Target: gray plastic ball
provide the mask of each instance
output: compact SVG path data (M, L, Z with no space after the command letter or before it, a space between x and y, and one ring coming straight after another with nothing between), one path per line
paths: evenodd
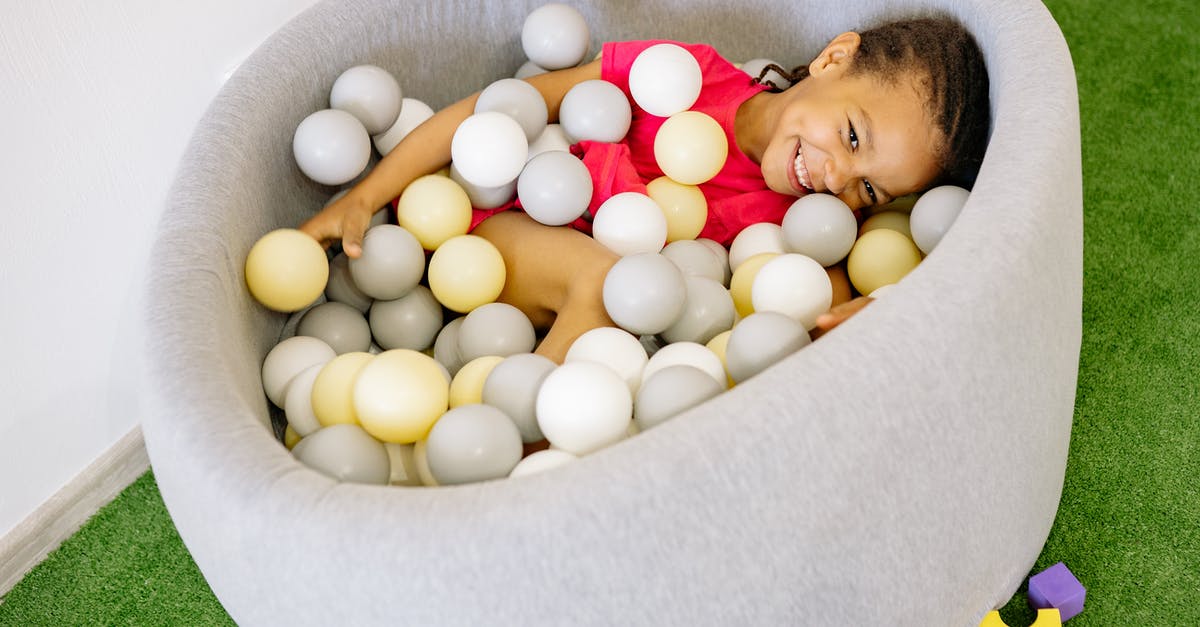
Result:
M687 294L683 310L678 320L661 333L663 339L669 342L692 342L704 344L720 333L733 328L736 317L736 310L730 291L720 283L710 278L697 276L686 276L685 281Z
M708 374L698 368L687 365L672 365L653 374L641 385L634 404L634 420L640 430L645 430L651 428L723 392L724 388Z
M485 404L469 404L456 407L443 414L432 427L426 439L426 454L429 468L435 479L442 485L466 483L506 477L520 460L523 450L520 432L512 420L499 409Z
M308 467L340 481L358 483L385 485L389 483L391 471L389 456L383 444L370 436L361 426L354 424L337 424L320 429L300 441L293 449L293 455Z
M630 127L632 112L630 103L622 90L612 83L597 78L580 82L570 89L564 97L560 105L559 122L568 136L575 143L586 140L614 143L624 138Z
M418 285L405 295L395 300L376 300L369 311L369 322L370 330L379 346L387 350L398 349L424 350L432 345L443 324L443 310L429 288L423 285Z
M465 316L458 331L459 356L466 363L483 356L498 356L503 357L533 351L536 341L536 335L532 324L526 315L514 306L504 303L494 302L477 307Z
M517 195L525 212L533 219L543 224L554 226L569 224L581 216L591 201L593 193L593 183L589 170L580 159L568 152L553 150L538 155L528 162L517 180Z
M775 312L755 312L738 322L733 328L726 347L726 368L731 378L736 382L741 383L812 342L809 334L799 322L784 314Z
M371 329L363 313L351 306L340 302L326 302L309 309L300 320L296 334L306 336L315 337L324 341L339 355L344 353L366 351L371 343Z
M444 366L453 377L466 362L460 355L458 343L458 334L465 317L458 317L445 324L437 336L434 343L434 359Z
M659 253L637 253L620 258L608 272L603 285L602 296L607 313L617 325L635 335L660 333L674 323L682 313L687 293L683 276L675 264Z
M697 276L709 278L721 284L725 284L725 260L714 253L709 246L695 240L678 240L669 243L661 250L661 254L671 260L681 271L686 276Z
M329 276L325 290L325 296L329 301L340 302L348 305L365 314L374 300L362 292L354 283L349 270L350 258L343 253L338 253L330 262L330 269Z
M784 216L781 225L783 239L790 252L806 255L825 267L831 266L846 257L855 243L858 232L858 222L852 211L843 200L828 194L809 194L794 201Z
M543 381L556 366L551 359L530 352L507 357L493 368L485 380L482 392L482 401L503 411L517 426L523 441L528 443L541 441L544 437L537 423L535 410L537 393Z
M485 187L477 185L465 179L455 165L451 162L450 169L450 178L460 185L467 194L473 208L480 209L491 209L500 207L512 201L516 194L517 184L516 180L494 187Z
M930 254L955 221L969 197L970 192L963 188L951 185L945 185L931 189L920 196L913 206L910 218L911 237L923 253Z
M425 271L425 254L417 238L407 230L397 225L385 224L370 228L365 234L360 257L349 261L350 273L355 285L365 294L377 300L395 300L412 290L419 282Z
M544 99L539 91L528 82L515 78L506 78L495 81L483 89L477 97L474 112L494 111L507 115L517 121L525 132L527 140L532 142L541 134L548 122L548 110Z

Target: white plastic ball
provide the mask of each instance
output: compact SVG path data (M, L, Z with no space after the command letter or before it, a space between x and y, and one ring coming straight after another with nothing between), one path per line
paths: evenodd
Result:
M670 366L679 365L686 365L698 368L717 382L724 388L726 380L725 367L719 356L705 345L694 342L674 342L663 347L652 356L643 371L642 378L642 385L657 372Z
M783 241L790 252L806 255L826 267L833 265L845 258L853 246L858 234L858 222L853 212L845 202L831 194L809 194L794 201L785 214L781 226Z
M361 122L369 134L373 135L381 133L391 127L399 116L403 102L401 87L393 75L383 68L373 65L359 65L346 70L335 81L330 92L330 107L351 113Z
M578 457L566 451L557 449L546 449L529 455L520 461L509 474L510 478L531 475L567 464L578 459Z
M518 122L505 114L489 111L472 115L458 126L451 140L451 158L463 178L475 185L486 187L494 187L506 184L516 179L527 161L528 143L524 131Z
M405 137L414 129L425 121L432 117L435 113L431 107L422 101L411 98L403 98L400 113L395 122L385 132L375 135L372 139L376 149L381 155L387 155Z
M920 196L913 206L910 218L911 237L923 253L930 254L955 221L969 197L970 192L963 188L951 185L946 185L931 189Z
M583 215L592 199L593 185L590 172L582 161L569 152L557 151L548 151L529 160L517 180L517 195L526 214L538 222L552 226L569 224Z
M640 253L620 258L607 273L602 290L602 298L607 313L617 325L635 335L647 335L660 333L674 323L682 313L686 298L686 285L682 274L672 262L658 253Z
M624 256L642 253L659 253L666 243L668 227L667 220L658 204L647 195L637 192L623 192L611 196L598 207L592 223L592 235L599 242L619 255Z
M574 143L586 140L614 143L623 139L628 132L632 118L631 106L623 91L618 87L610 82L598 79L593 79L580 82L571 88L565 95L560 105L559 114L559 121L568 138Z
M512 78L504 78L491 83L480 92L475 103L474 114L490 111L503 113L518 122L524 131L528 143L538 138L548 124L548 110L543 96L534 86L523 80Z
M535 63L531 61L527 61L521 65L514 74L514 78L521 79L526 79L533 76L546 73L546 69L539 66Z
M694 105L701 91L702 77L699 64L693 55L685 49L673 43L663 43L650 46L637 55L630 68L628 80L631 94L636 104L652 116L667 117L689 109Z
M725 274L727 270L723 259L713 252L710 247L696 240L678 240L668 244L662 249L661 254L669 259L687 276L697 276L711 279L723 285L726 281Z
M517 191L517 180L493 187L485 187L473 184L465 179L455 164L451 162L449 177L454 181L459 184L468 195L471 207L479 209L491 209L500 207L512 201Z
M303 173L315 182L326 185L341 185L354 179L365 170L370 160L371 152L371 139L361 122L350 113L336 109L325 109L310 114L298 125L293 138L293 153L298 166Z
M625 380L632 394L636 394L641 382L643 370L648 360L648 355L639 338L624 330L613 327L598 327L582 334L570 345L563 362L589 361L602 364L610 368Z
M321 424L315 414L311 400L312 391L315 380L325 364L321 363L310 366L292 378L286 388L283 407L288 424L299 436L307 436L321 428Z
M584 59L590 46L590 32L584 17L576 8L560 3L546 4L531 12L524 21L521 33L522 48L528 59L538 66L547 70L555 70L576 66Z
M542 132L529 146L528 161L532 161L537 156L545 152L556 151L569 152L571 143L561 125L557 123L548 124Z
M585 455L625 438L632 416L632 397L626 382L608 367L593 362L579 361L563 364L550 373L542 383L536 403L536 413L539 426L545 436L553 446L576 455Z
M815 327L817 317L831 309L833 289L828 273L821 264L809 257L796 253L787 253L772 258L761 267L754 278L751 290L751 301L755 312L774 311L796 319L808 332Z
M729 250L719 242L708 238L697 238L696 241L708 247L721 263L723 276L722 283L728 286L732 276L732 269L730 263Z
M735 271L746 260L759 254L766 253L787 253L787 246L784 241L781 225L768 222L759 222L743 228L734 238L729 248L728 260L731 270Z
M329 362L337 356L333 348L320 339L306 336L294 336L278 342L267 354L262 365L262 381L265 393L270 401L278 407L283 407L285 398L286 387L293 377L311 366Z

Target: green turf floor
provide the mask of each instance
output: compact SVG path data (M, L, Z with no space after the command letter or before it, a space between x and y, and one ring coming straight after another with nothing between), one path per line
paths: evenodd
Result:
M1084 330L1073 436L1060 511L1035 571L1064 560L1088 589L1086 610L1070 625L1200 625L1200 404L1200 319L1195 314L1200 295L1200 206L1197 189L1200 142L1200 11L1193 0L1122 1L1053 0L1047 3L1064 30L1076 63L1081 101L1085 198ZM14 588L0 603L0 625L203 625L232 623L206 586L169 519L151 475L147 473ZM1001 612L1013 627L1031 624L1023 590Z

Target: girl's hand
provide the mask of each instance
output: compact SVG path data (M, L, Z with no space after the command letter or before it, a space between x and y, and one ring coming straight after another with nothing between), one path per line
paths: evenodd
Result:
M363 238L373 214L380 207L374 207L362 200L361 196L352 191L328 206L300 226L300 230L314 238L326 248L334 242L340 239L346 255L352 258L361 257Z
M866 296L861 296L832 307L830 311L820 315L816 321L816 326L810 333L814 339L833 329L867 306L873 299Z

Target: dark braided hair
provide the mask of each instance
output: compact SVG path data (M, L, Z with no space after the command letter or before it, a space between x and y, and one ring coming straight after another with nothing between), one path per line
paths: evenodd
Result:
M948 17L910 19L887 23L860 33L861 41L850 70L852 74L867 72L893 84L903 76L915 75L928 87L926 109L942 133L942 145L939 154L940 177L933 184L955 184L969 189L975 181L986 147L990 125L989 81L982 53L972 35L957 21ZM768 64L754 80L781 92L780 86L763 79L772 69L794 84L808 77L808 65L799 66L789 72L774 64Z

